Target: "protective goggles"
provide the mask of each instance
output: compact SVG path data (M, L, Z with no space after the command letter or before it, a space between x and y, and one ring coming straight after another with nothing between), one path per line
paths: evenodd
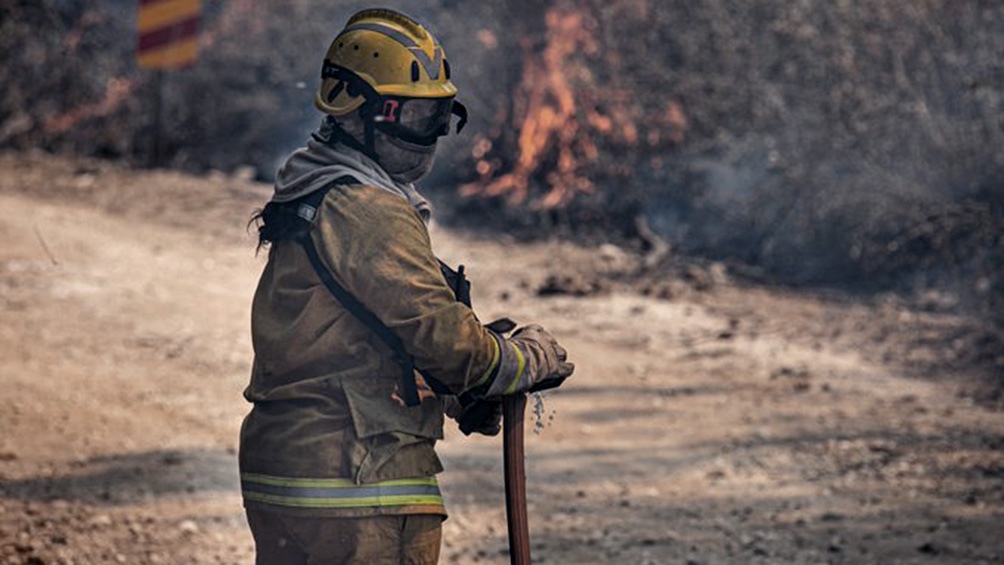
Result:
M404 141L427 145L435 142L437 138L449 134L452 116L458 116L456 131L458 134L467 122L467 108L453 98L420 98L385 96L380 96L377 101L376 111L373 119L378 129Z
M455 132L459 133L467 123L468 115L467 108L452 97L442 98L419 98L381 95L368 83L357 74L349 69L325 60L321 74L322 78L332 78L339 81L328 95L329 100L339 95L343 89L352 97L363 95L367 101L367 108L377 128L386 133L408 142L426 145L432 144L440 137L448 134L451 118L455 115L459 118Z

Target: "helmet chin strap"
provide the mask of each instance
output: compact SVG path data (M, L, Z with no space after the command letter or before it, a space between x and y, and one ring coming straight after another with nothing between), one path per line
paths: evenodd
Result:
M380 161L375 149L374 118L377 114L376 106L380 97L377 91L356 73L326 59L322 67L322 78L333 78L339 80L341 85L345 85L346 94L351 97L363 96L365 101L358 111L363 123L364 130L362 143L342 128L338 122L329 116L335 139L361 152L377 162ZM332 98L338 95L341 91L340 87L328 95Z
M349 97L363 96L365 102L357 109L363 126L363 140L361 141L344 129L333 116L329 115L327 119L332 131L330 138L322 141L328 143L339 142L362 153L377 163L381 163L380 157L376 150L376 119L379 113L382 98L376 90L356 73L326 59L322 68L322 77L338 79L341 84L327 96L332 98L340 94L343 87ZM456 133L460 132L468 121L468 111L464 105L455 100L451 104L451 113L458 118ZM435 137L430 145L435 147Z
M364 146L363 153L371 157L378 164L380 160L375 148L375 123L373 118L375 117L374 104L368 100L360 109L360 117L362 118L364 129Z

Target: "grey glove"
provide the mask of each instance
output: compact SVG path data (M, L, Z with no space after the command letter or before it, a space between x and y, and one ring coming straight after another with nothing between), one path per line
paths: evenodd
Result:
M558 344L556 339L539 325L532 324L516 330L508 340L496 335L500 348L500 360L496 375L484 396L491 397L518 393L533 389L554 388L574 372L574 364L567 362L567 351Z

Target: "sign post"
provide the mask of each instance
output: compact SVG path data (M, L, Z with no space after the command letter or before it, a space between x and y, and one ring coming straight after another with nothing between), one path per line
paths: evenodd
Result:
M137 25L137 62L140 67L154 70L154 122L150 164L154 167L162 162L162 124L163 70L187 68L196 62L198 54L198 33L201 16L201 0L140 0Z
M188 67L196 61L198 53L198 33L201 15L201 0L140 0L137 30L137 58L140 67L154 69L175 69Z

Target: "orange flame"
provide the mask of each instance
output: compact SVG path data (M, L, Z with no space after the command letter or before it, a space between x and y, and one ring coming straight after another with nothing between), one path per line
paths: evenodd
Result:
M640 138L630 90L618 87L598 87L590 66L581 56L596 58L601 48L591 31L597 27L597 21L586 8L567 4L549 8L545 15L546 40L543 52L535 53L528 37L520 38L523 54L523 75L516 91L511 120L518 134L515 159L510 170L504 171L498 152L506 150L495 143L502 128L492 133L495 139L482 135L476 137L471 153L479 179L460 188L461 194L467 196L505 197L510 204L522 204L531 197L531 192L542 192L530 202L532 208L546 209L562 206L579 193L595 192L594 184L587 175L586 167L601 157L598 141L605 140L626 146L637 145ZM682 143L687 121L678 102L673 101L664 111L644 116L647 126L654 129L646 132L646 140L652 146L664 141L674 144ZM534 187L543 184L543 191Z
M566 60L576 53L596 54L598 45L586 28L588 14L551 8L546 12L547 44L540 56L534 56L530 42L524 37L521 42L524 65L522 80L518 89L520 101L524 107L522 120L513 115L519 132L517 158L512 171L493 178L497 165L486 158L493 144L485 137L477 138L471 154L477 160L476 169L480 176L480 181L463 186L460 191L466 195L507 196L511 203L521 203L527 199L530 189L530 179L540 168L545 157L556 154L556 166L546 177L547 191L534 205L545 208L558 206L567 200L574 191L593 191L592 183L577 173L579 159L594 158L597 152L594 142L587 136L580 136L575 92L570 81Z

